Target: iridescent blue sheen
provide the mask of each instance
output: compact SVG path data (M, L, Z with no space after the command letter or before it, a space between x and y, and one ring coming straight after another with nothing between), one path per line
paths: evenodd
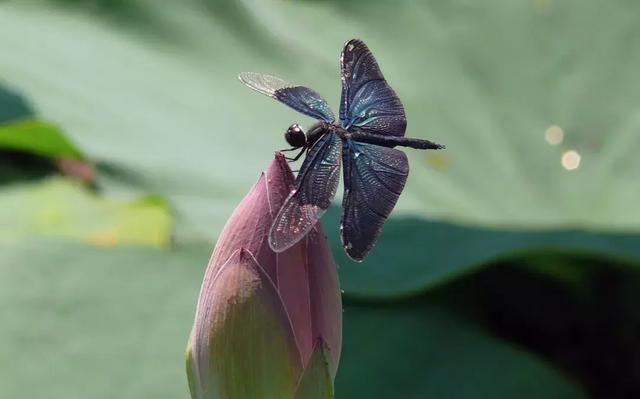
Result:
M362 41L354 39L347 42L342 50L341 61L342 93L340 107L340 120L341 126L348 130L352 129L370 133L404 136L406 128L406 119L403 105L393 89L386 82L375 59L369 49Z
M291 85L277 77L254 73L242 73L239 79L253 89L274 98L300 112L321 121L317 123L307 132L302 150L307 150L307 155L296 178L295 187L274 219L269 235L269 244L274 251L281 252L292 246L306 235L329 206L337 190L341 161L343 165L344 191L340 231L342 243L348 255L357 262L363 260L374 245L381 232L384 223L396 204L407 180L409 167L406 155L393 147L404 146L420 149L441 149L445 147L428 140L405 137L406 119L403 105L393 89L387 84L373 55L362 41L354 39L345 43L340 60L342 86L339 127L335 122L335 117L327 103L318 93L307 87ZM296 142L288 140L293 147L300 147Z
M358 142L349 139L344 141L343 149L344 183L345 188L342 206L341 227L341 240L348 255L355 260L362 260L371 249L381 232L384 222L393 209L404 187L409 171L409 166L407 158L404 152L391 148L370 144Z
M288 87L276 90L274 94L274 98L304 114L319 120L329 122L333 122L335 119L333 112L327 103L318 93L311 89L304 86L296 86L294 87Z

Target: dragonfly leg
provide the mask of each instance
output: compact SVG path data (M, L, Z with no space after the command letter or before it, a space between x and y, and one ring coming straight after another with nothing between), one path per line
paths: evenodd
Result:
M290 147L292 148L278 150L281 152L284 152L293 151L297 149L297 147Z
M303 154L305 152L305 148L302 148L300 152L294 157L286 157L285 155L285 159L290 162L294 162L298 160Z

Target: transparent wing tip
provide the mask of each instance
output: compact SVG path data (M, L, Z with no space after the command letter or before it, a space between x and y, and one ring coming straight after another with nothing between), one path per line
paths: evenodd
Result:
M268 238L269 247L270 247L273 252L278 253L284 252L286 250L292 246L285 246L276 239L270 234Z
M277 90L290 86L287 82L275 76L253 72L242 72L237 76L241 82L250 88L265 95L272 97Z
M280 253L285 251L292 247L300 241L304 236L303 235L294 240L287 240L283 237L279 237L277 229L275 225L272 225L271 229L270 229L268 238L269 248L276 253Z
M240 72L238 76L238 80L247 86L253 89L255 89L255 83L257 79L257 73L251 72Z
M252 72L240 72L238 76L238 78L242 83L247 84L251 79L253 75L254 77L256 73Z

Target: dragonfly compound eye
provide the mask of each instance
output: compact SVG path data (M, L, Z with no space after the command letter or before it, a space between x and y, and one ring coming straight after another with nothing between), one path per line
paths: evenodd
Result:
M301 127L297 124L292 124L288 129L285 134L285 138L288 144L295 148L299 148L304 146L306 141L306 137L304 132Z

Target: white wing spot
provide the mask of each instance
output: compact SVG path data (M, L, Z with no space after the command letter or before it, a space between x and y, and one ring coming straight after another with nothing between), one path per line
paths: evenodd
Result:
M353 51L354 47L354 46L353 44L349 44L348 47L348 51Z

